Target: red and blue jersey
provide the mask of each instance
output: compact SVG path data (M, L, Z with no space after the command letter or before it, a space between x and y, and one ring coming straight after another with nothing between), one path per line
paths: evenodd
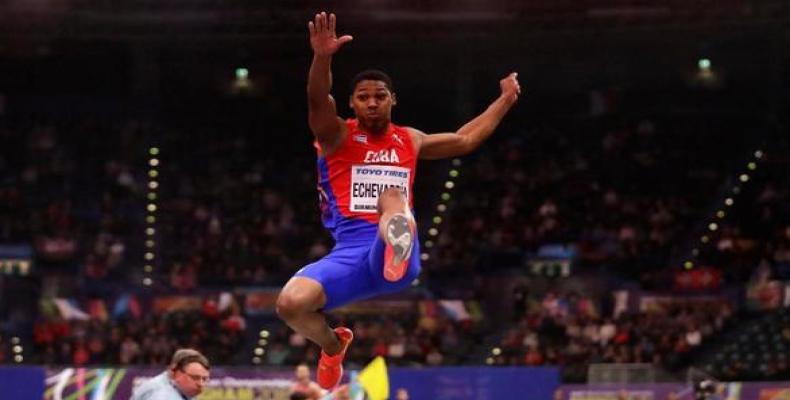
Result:
M390 124L385 134L372 134L359 129L357 119L349 119L345 122L347 127L347 134L338 149L328 156L323 154L317 140L314 144L318 153L318 190L323 224L332 234L336 241L360 239L369 239L375 234L378 221L377 203L379 195L387 188L396 187L402 191L408 201L409 207L413 208L413 197L412 188L416 169L417 155L409 133L406 128Z

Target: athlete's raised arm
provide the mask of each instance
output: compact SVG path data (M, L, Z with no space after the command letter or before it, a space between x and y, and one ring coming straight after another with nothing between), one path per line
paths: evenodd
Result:
M421 159L438 159L463 155L475 150L490 136L518 98L520 94L520 86L517 79L517 73L511 73L500 81L501 94L485 111L464 125L454 133L446 133L426 134L418 130L409 127L413 137Z
M308 120L310 128L325 151L339 144L344 134L345 126L342 119L338 117L334 100L330 93L332 84L331 67L332 56L337 52L342 45L352 40L351 36L345 35L338 38L335 31L336 21L335 15L322 12L315 16L314 20L309 22L310 43L314 54L308 77L307 91L308 103Z

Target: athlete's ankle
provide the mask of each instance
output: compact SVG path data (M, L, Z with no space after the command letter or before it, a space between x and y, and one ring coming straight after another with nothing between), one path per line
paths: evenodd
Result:
M342 351L342 344L339 338L335 335L335 339L333 343L331 345L324 347L322 347L322 351L328 356L334 356L338 354Z

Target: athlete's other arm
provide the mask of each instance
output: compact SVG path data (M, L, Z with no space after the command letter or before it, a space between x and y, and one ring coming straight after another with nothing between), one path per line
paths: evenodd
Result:
M421 159L438 159L463 155L475 150L489 137L516 101L520 94L520 86L517 79L517 73L511 73L500 81L501 95L491 103L485 111L464 125L454 133L448 133L426 134L418 130L409 127L413 137Z
M344 136L345 124L337 115L336 106L330 92L332 84L331 67L332 56L337 52L342 45L352 40L351 36L345 35L338 38L335 31L336 21L335 15L322 12L315 16L314 20L308 23L310 42L314 55L309 71L307 89L309 126L324 151L329 151L339 144Z

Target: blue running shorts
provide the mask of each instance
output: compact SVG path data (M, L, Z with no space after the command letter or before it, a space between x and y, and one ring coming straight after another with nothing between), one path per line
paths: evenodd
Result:
M407 270L403 278L395 282L390 282L384 279L383 271L385 243L376 233L373 238L338 241L330 253L321 259L304 267L297 272L295 276L306 277L318 281L323 288L328 300L322 310L327 311L355 301L379 295L400 291L410 286L413 280L417 278L421 270L419 240L416 236Z

